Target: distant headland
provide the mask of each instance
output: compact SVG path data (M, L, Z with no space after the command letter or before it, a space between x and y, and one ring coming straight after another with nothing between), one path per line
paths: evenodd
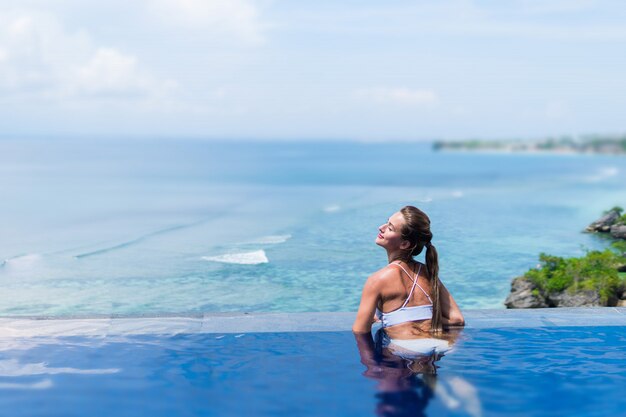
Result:
M626 134L610 136L606 135L592 135L551 137L533 140L487 140L473 139L457 141L435 141L432 146L434 151L472 151L505 152L554 153L608 154L617 155L626 155Z

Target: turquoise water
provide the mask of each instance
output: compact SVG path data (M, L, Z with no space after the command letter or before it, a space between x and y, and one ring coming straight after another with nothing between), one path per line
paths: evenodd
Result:
M225 143L173 140L111 141L85 140L0 140L0 186L3 198L0 208L0 272L0 315L40 315L147 314L210 311L351 311L357 308L362 284L368 275L386 264L385 253L373 243L379 225L404 204L415 204L431 216L435 245L440 253L441 277L463 308L501 308L512 278L535 266L540 251L565 256L581 255L585 249L606 247L606 240L580 232L609 206L626 204L625 157L573 155L434 153L429 144L289 143Z

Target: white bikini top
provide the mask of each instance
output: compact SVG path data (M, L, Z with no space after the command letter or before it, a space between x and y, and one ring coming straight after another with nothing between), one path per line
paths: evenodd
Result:
M414 279L400 263L393 263L401 268L413 282L413 285L410 292L403 305L399 308L390 312L384 313L377 308L376 313L381 322L383 328L400 324L406 322L432 319L432 301L428 293L418 284L419 273L421 269L421 263L419 266L418 271ZM411 298L416 286L426 295L431 304L406 307Z

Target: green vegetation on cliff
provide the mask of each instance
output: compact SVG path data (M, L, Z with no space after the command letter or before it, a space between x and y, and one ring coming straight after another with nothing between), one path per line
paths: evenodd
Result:
M565 291L572 293L579 291L592 290L597 291L603 304L618 297L618 293L626 287L626 277L618 272L618 268L626 263L626 260L615 245L612 249L607 249L603 251L589 251L585 256L578 258L566 258L549 255L544 253L540 254L540 268L527 270L524 276L536 285L540 292L547 294Z
M587 232L604 234L614 239L609 249L588 251L585 256L567 258L541 253L539 257L540 265L527 271L524 275L513 279L510 292L505 302L507 308L581 307L588 306L611 306L626 307L626 215L621 207L617 206L604 212L603 216L586 227Z
M622 225L626 225L626 213L624 213L624 209L620 206L616 206L607 211L605 211L605 215L606 214L612 211L615 211L620 217L617 218L614 224Z

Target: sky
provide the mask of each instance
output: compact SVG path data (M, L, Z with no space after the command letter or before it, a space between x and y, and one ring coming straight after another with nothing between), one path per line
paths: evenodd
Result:
M533 138L558 135L626 134L626 9L621 1L566 0L440 1L321 0L311 1L249 0L115 0L100 1L68 0L0 0L0 137L110 137L240 139L393 141L398 140Z

